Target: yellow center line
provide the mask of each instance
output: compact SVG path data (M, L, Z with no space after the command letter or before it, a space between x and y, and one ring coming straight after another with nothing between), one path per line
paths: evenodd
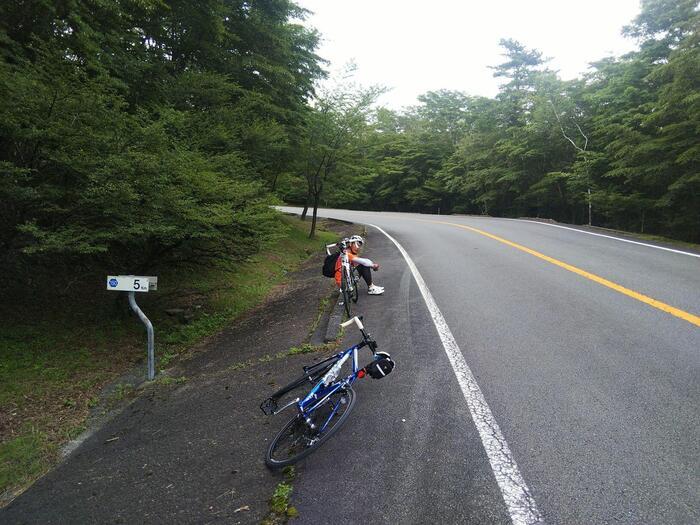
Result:
M594 274L548 256L519 244L476 228L464 225L441 221L419 219L415 219L424 222L428 222L453 226L474 232L492 239L517 249L574 273L653 307L677 317L697 326L700 327L700 317L669 305L645 295L627 288Z

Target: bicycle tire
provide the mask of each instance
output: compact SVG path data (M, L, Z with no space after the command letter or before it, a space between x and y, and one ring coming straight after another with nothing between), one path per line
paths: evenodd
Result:
M345 271L342 271L341 282L341 294L344 308L348 318L352 318L352 308L350 302L352 299L351 292L347 289L349 288Z
M267 450L265 461L269 468L276 469L291 465L306 457L316 450L335 434L347 420L355 404L355 394L351 386L333 393L327 402L315 410L311 417L316 423L323 424L331 414L334 406L333 397L338 396L338 403L346 405L340 414L340 410L332 416L328 425L321 435L314 434L304 421L301 415L297 415L290 419L274 438ZM284 448L288 447L289 456L285 458Z
M343 291L342 295L343 297L343 303L346 314L349 320L352 316L351 298L348 291Z
M356 269L353 266L352 272L352 276L354 284L351 293L351 298L354 303L357 303L359 298L359 285L358 287L359 279L359 275Z
M270 397L275 398L280 398L286 394L308 383L311 379L310 375L304 375L281 388Z
M282 387L270 397L279 399L286 394L302 386L319 379L337 362L337 359L330 358L324 362L310 366L308 372L304 375Z

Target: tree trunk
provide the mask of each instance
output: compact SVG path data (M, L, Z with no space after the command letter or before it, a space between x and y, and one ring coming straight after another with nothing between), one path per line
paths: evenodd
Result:
M313 213L312 216L312 222L309 237L310 239L314 239L317 220L317 212L318 206L320 199L320 191L314 195Z
M304 207L301 215L300 220L305 221L308 212L309 204L310 200L311 202L311 190L307 188L307 194Z

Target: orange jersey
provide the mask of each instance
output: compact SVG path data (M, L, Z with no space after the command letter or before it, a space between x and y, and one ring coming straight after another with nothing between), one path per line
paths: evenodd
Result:
M342 254L336 259L335 272L335 281L339 289L341 287L342 261ZM357 256L353 254L350 250L347 250L346 253L350 262Z
M349 249L346 252L348 259L351 264L355 266L360 265L368 267L372 267L373 263L370 259L364 258L352 253ZM336 283L339 288L341 287L341 283L342 253L336 261L335 270L335 279Z

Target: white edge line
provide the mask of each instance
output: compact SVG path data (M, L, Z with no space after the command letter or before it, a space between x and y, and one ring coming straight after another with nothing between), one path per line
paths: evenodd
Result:
M544 522L534 500L518 468L514 458L486 401L452 333L419 271L406 251L396 240L380 227L370 224L394 243L406 261L426 304L459 384L480 437L512 521L513 525L529 525Z
M601 234L564 226L532 220L522 219L507 219L510 220L531 223L565 229L581 233L615 240L638 245L657 249L693 257L700 258L700 254L678 250L631 240L613 236Z

